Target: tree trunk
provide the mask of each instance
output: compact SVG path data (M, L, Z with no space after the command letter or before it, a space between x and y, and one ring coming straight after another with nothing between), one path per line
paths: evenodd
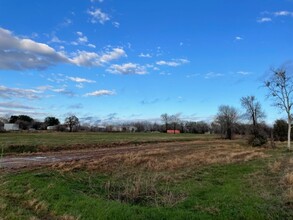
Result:
M288 150L291 150L291 122L292 124L291 120L292 121L289 115L288 120L288 137L287 146Z

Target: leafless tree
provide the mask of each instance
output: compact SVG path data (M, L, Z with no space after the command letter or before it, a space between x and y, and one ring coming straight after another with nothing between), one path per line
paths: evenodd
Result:
M273 74L270 78L269 80L265 81L265 87L269 90L268 97L271 98L274 104L273 105L286 112L287 116L288 128L287 147L289 151L291 148L291 138L292 116L291 111L293 103L293 79L288 73L285 68L280 68L278 69L272 69Z
M177 133L175 131L177 126L180 122L180 114L174 114L176 115L171 115L169 118L169 119L171 123L173 128L174 134Z
M246 111L244 115L243 115L244 117L252 122L254 128L256 128L258 124L258 121L264 118L265 118L265 114L263 110L262 109L260 102L256 100L255 96L247 96L241 98L241 104L242 106L245 110Z
M71 133L73 130L73 128L78 126L79 124L79 119L74 115L70 116L65 119L65 123L69 128Z
M166 113L165 113L161 115L161 119L165 125L166 131L166 133L168 129L168 125L170 121L170 116Z
M226 105L221 105L219 108L218 113L216 117L216 121L219 125L220 124L222 132L225 134L226 138L232 140L233 130L236 123L239 118L239 115L236 109L233 107Z

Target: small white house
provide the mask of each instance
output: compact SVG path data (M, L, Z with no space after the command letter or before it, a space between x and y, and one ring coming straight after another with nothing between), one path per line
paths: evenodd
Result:
M56 131L57 130L57 126L47 126L47 130Z
M7 131L19 131L20 129L19 130L19 125L18 124L10 123L5 123L4 126L4 130Z

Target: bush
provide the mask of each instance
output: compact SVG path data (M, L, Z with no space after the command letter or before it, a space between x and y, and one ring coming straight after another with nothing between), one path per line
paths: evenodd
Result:
M255 128L254 130L253 128L252 134L248 141L248 143L254 147L257 147L262 146L268 142L268 135L263 130L259 128Z

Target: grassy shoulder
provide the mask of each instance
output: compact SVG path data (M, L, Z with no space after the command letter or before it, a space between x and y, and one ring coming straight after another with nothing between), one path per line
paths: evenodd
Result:
M108 147L131 144L153 143L160 142L187 141L198 140L212 140L218 137L214 135L179 134L175 135L174 134L156 133L108 133L86 132L43 132L39 133L27 132L12 132L10 133L0 133L0 146L3 148L4 154L11 153L36 152L58 151L63 150L68 150L81 149L95 147Z
M62 219L288 219L293 217L292 207L293 201L287 193L291 186L290 178L285 176L290 172L291 159L293 155L281 149L269 150L262 150L267 156L260 155L258 150L249 149L231 144L214 147L206 143L206 147L200 148L196 146L194 151L190 146L186 149L166 151L166 149L129 155L121 158L114 158L117 164L111 166L109 158L99 161L85 161L86 165L81 162L62 164L41 170L29 171L13 174L2 175L0 182L0 218L7 219L41 219L45 218ZM204 155L200 152L206 152L204 161L198 163L190 160L197 160ZM173 158L173 163L167 162L169 166L165 167L164 162ZM221 151L229 156L224 160L218 157L224 157ZM199 157L189 156L195 152ZM151 165L153 160L159 166ZM178 162L178 158L187 162ZM224 150L229 148L231 153ZM216 157L210 156L212 152Z

